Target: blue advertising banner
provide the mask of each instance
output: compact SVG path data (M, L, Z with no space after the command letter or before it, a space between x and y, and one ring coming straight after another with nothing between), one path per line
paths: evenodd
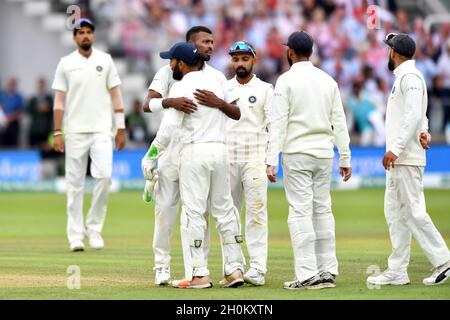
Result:
M113 159L113 178L120 180L139 179L143 179L141 167L141 160L147 151L146 148L142 150L129 150L114 152Z
M39 181L41 178L41 157L39 151L0 151L0 182L28 182Z

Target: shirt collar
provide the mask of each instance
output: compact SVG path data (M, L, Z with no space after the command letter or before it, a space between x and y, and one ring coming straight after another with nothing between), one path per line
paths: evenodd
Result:
M92 52L90 56L88 57L90 58L87 58L80 53L78 48L76 49L76 53L79 58L83 59L87 59L91 58L95 55L96 51L96 49L92 47Z
M291 68L295 68L309 66L313 66L312 62L308 60L309 61L301 61L294 63L291 67Z
M406 72L406 70L412 67L415 67L415 60L408 60L406 61L405 61L395 68L393 72L395 76L398 76Z
M237 76L235 74L234 78L233 78L237 85L242 86L251 86L255 83L257 78L255 74L253 74L253 76L250 80L250 81L244 84L242 84L237 80Z

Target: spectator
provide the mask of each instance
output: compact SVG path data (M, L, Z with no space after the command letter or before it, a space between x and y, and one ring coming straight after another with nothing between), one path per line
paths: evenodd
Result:
M447 143L450 144L450 37L446 42L446 52L442 53L438 61L437 67L439 80L437 82L439 85L438 92L439 90L439 95L442 100L444 115L443 120L443 124L445 132Z
M4 130L0 135L0 145L3 147L13 147L17 148L18 146L20 130L20 120L22 116L24 107L24 101L22 95L18 92L17 87L17 79L13 77L8 80L7 90L1 94L0 100L0 104L6 117L7 124Z
M125 120L127 131L127 139L128 137L127 145L131 148L136 148L134 149L143 148L147 148L149 140L147 128L145 120L141 112L141 108L142 104L140 100L136 99L133 103L132 109L126 116Z
M30 99L27 110L31 118L31 122L29 134L29 143L31 147L36 147L42 150L49 150L48 141L49 134L52 132L53 120L53 101L52 96L47 90L45 79L42 78L38 80L38 88L37 94Z

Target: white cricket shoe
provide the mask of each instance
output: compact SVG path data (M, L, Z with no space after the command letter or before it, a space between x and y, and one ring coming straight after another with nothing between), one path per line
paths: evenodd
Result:
M88 234L89 240L89 244L91 248L96 249L103 249L104 247L104 241L100 233L92 231Z
M160 268L156 268L155 279L155 284L158 285L168 285L170 282L170 270L169 268L161 267Z
M410 281L408 275L406 271L396 271L388 269L384 271L384 272L377 276L369 276L366 281L370 284L375 285L405 285L410 283Z
M448 262L436 268L430 277L424 279L423 282L424 285L436 285L444 283L450 276L450 261L448 261Z
M75 240L70 243L70 250L73 252L77 252L84 251L84 246L83 241L79 240Z
M258 269L254 268L250 268L244 275L243 278L245 282L251 284L255 286L261 286L265 284L265 282L264 273L260 272Z

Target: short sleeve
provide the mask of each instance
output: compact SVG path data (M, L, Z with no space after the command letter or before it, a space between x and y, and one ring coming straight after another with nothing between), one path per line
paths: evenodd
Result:
M236 101L239 99L239 95L240 96L236 86L232 85L230 82L226 81L227 82L222 83L222 86L224 95L224 99L227 103L231 103Z
M121 81L118 73L113 60L111 56L109 56L110 62L110 68L107 81L107 86L109 90L121 84Z
M60 91L67 92L68 88L67 81L64 71L64 67L63 60L61 59L56 69L54 79L52 86L52 89Z
M168 66L163 66L165 67L160 68L156 74L155 75L148 89L149 90L153 90L159 93L163 97L167 96L169 92L169 82L168 75L172 76L171 71L169 74L167 71Z

